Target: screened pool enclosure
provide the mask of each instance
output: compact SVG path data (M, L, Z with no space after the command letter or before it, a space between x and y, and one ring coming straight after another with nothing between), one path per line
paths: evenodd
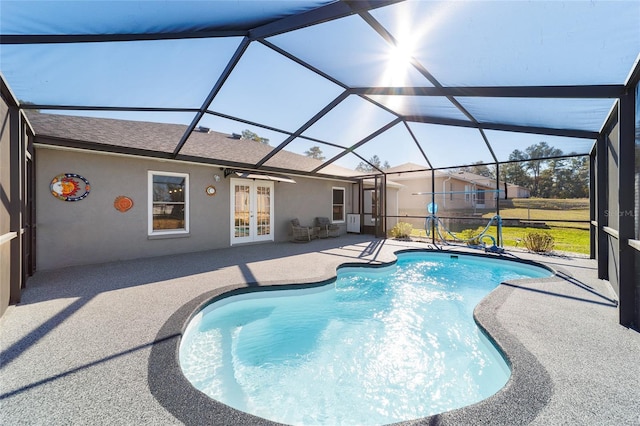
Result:
M358 189L353 214L369 215L372 232L383 237L398 221L407 222L437 243L434 228L424 227L436 206L450 231L481 228L494 216L537 226L571 223L588 234L585 252L598 259L598 276L609 280L620 298L620 323L640 325L640 86L640 2L633 1L506 2L376 1L20 1L2 0L0 7L0 67L2 74L3 119L2 152L4 208L1 233L7 263L23 262L6 273L10 287L2 293L15 302L26 279L36 267L35 248L36 207L29 195L38 179L33 172L34 144L218 165L228 170L348 180ZM85 138L39 133L31 121L48 114L58 117L75 116L184 125L171 144L150 147L103 143L87 128ZM224 150L205 155L196 150L194 136L208 130L263 141L269 148L264 154L230 158ZM536 205L531 199L582 199L581 215L535 216ZM407 203L390 210L389 187L406 188ZM316 161L291 161L291 152ZM503 245L502 235L492 233L495 243Z

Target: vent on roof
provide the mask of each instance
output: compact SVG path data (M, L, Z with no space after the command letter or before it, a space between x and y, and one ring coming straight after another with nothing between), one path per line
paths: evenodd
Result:
M199 126L195 128L194 131L202 133L208 133L210 132L210 128L202 126Z
M230 138L235 139L241 139L242 135L241 134L233 133L232 133L230 137Z

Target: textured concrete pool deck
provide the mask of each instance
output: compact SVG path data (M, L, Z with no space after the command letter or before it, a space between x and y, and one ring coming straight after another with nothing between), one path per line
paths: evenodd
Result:
M0 320L0 423L10 425L63 424L120 425L225 424L270 424L198 396L198 392L186 387L176 371L175 348L182 322L203 299L228 289L294 283L314 283L332 278L338 266L345 263L383 263L393 261L396 250L434 248L430 244L376 239L362 235L348 235L333 239L318 240L305 244L282 243L255 245L188 254L37 272L28 282L20 304L10 307ZM512 379L500 393L476 405L406 424L557 424L640 425L640 333L619 325L615 294L607 282L597 279L595 261L577 257L536 255L520 251L509 251L506 255L544 263L560 273L552 279L518 281L501 285L476 308L476 317L508 354L515 370ZM466 248L446 246L447 250L470 251Z

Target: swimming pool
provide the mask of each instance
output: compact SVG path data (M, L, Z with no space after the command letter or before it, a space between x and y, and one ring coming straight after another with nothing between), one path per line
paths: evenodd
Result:
M511 374L504 359L473 322L472 313L477 303L502 281L517 278L536 278L550 276L549 270L525 264L470 256L420 252L399 254L396 264L382 268L341 268L334 284L312 289L259 292L225 298L209 305L193 318L185 331L180 348L180 364L184 374L197 389L232 407L270 420L292 424L382 424L419 418L468 405L488 397L504 386Z

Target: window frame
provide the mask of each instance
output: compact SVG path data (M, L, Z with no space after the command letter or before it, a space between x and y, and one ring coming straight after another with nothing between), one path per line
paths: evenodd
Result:
M331 223L346 223L346 187L332 187L331 208ZM342 207L342 220L334 220L334 208L339 205L343 206ZM342 191L342 204L334 204L334 197L335 191Z
M486 196L485 198L486 193L484 192L487 190L480 188L482 189L476 189L476 200L477 204L486 205Z
M189 204L189 174L187 173L160 171L148 170L148 201L147 205L148 213L148 236L169 235L184 235L189 234ZM153 230L153 207L154 207L153 192L154 176L161 176L180 177L184 178L184 228Z

